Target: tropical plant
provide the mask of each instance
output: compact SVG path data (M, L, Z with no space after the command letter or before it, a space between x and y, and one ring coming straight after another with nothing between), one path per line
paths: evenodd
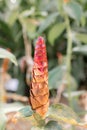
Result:
M50 91L53 91L53 89L59 89L61 88L61 84L63 84L64 88L67 92L68 89L68 95L71 107L73 100L71 94L71 90L76 90L79 85L80 81L85 79L86 81L86 75L84 72L84 68L86 65L86 61L83 59L87 57L87 50L86 52L87 45L84 43L87 43L87 36L86 38L87 30L86 32L87 25L86 18L87 20L87 15L86 11L87 7L87 1L85 0L76 0L78 1L72 0L43 0L45 1L39 0L24 0L26 1L18 0L20 1L14 0L0 0L0 45L4 48L10 48L11 50L16 56L18 60L19 61L22 56L26 55L30 57L34 56L33 55L34 49L34 44L33 40L36 39L37 36L42 35L47 38L46 39L46 43L48 56L49 78L49 87ZM51 120L59 121L60 124L60 120L76 125L80 125L80 126L84 125L86 128L86 124L82 124L78 121L77 116L75 116L71 115L72 111L71 109L64 105L60 104L58 105L54 105L50 107L49 107L45 120L48 116ZM54 122L51 121L47 123L48 124L42 122L44 122L38 114L34 113L33 116L36 122L40 122L38 124L44 124L43 129L46 125L47 128L51 127L51 124L56 125L61 130L61 126L57 125L57 123L53 121ZM25 108L18 112L20 116L31 115L32 115L33 112L29 106ZM13 76L19 78L21 77L19 73L20 73L17 67L16 68L12 68L11 72ZM23 79L22 78L20 82L24 87L23 80ZM57 111L59 115L61 116L57 117L56 116ZM28 52L27 49L27 45L29 45L28 48ZM55 114L54 112L54 108L56 112ZM68 112L70 109L70 115ZM51 115L50 113L49 115L49 111L51 111ZM53 115L55 115L55 120L53 116ZM23 92L23 90L18 92ZM63 112L66 111L66 114ZM79 95L78 93L77 91L77 95ZM52 114L53 111L54 114ZM22 86L21 89L23 88ZM62 111L61 113L59 112Z
M41 37L39 37L36 43L34 59L34 63L32 73L32 81L30 89L30 103L31 107L29 106L27 106L18 111L14 116L12 120L14 123L14 121L18 121L19 118L27 118L32 126L31 125L31 130L40 130L38 129L44 130L48 130L56 128L58 130L63 130L64 122L67 123L74 125L80 126L86 128L87 126L87 124L86 123L82 123L80 119L73 111L72 109L65 105L61 104L56 104L49 106L49 101L48 96L49 98L48 83L48 78L47 73L48 75L47 69L47 65L46 48L45 43L43 38Z

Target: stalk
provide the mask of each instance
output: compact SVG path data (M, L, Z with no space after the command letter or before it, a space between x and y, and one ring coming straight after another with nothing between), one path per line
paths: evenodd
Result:
M70 74L71 70L71 64L72 50L72 42L71 31L69 18L66 16L65 17L66 26L67 34L67 51L66 62L66 66L67 70L66 75L67 81L68 89L69 103L71 107L72 105L72 100L70 87L72 86L70 86L71 84Z

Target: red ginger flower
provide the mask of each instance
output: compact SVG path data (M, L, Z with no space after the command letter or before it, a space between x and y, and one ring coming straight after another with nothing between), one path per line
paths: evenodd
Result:
M43 38L44 37L39 37L37 40L35 49L34 60L34 64L32 72L32 84L30 88L30 103L33 110L34 110L42 116L44 116L46 113L48 109L49 103L49 96L48 81L48 65L47 60L46 49L45 42Z

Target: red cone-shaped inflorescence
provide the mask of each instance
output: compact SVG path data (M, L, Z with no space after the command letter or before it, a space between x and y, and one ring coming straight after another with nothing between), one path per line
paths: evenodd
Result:
M48 65L47 61L46 48L45 42L43 38L44 37L39 37L36 42L35 52L34 57L34 64L32 72L32 84L30 88L30 103L33 110L34 110L42 116L46 116L45 115L48 109L49 103L49 96L48 81Z

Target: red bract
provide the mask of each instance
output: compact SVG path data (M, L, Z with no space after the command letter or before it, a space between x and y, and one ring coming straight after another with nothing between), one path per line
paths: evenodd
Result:
M43 38L44 37L39 37L36 42L35 52L34 57L34 64L32 72L32 84L30 88L30 103L33 110L34 110L42 116L44 116L46 113L48 109L49 103L49 96L48 81L48 65L47 60L46 49L45 42Z

